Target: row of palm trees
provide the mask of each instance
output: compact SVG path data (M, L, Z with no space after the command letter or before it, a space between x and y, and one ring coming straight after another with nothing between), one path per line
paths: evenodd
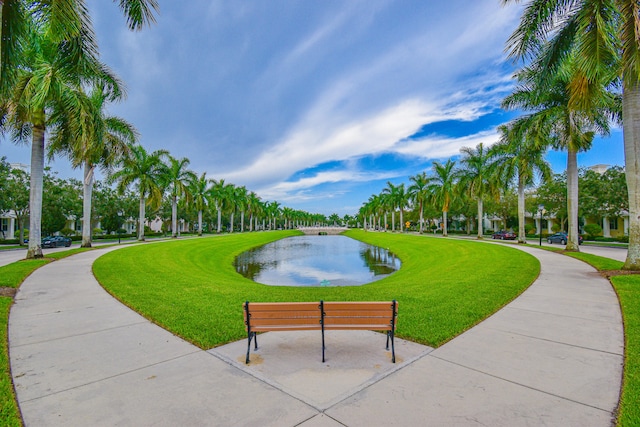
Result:
M75 167L84 166L84 189L86 208L84 216L86 225L90 223L90 205L95 167L109 168L125 155L129 146L137 140L135 129L124 120L107 116L104 107L106 103L122 100L125 94L124 86L108 67L99 61L99 52L89 13L83 0L54 1L36 0L2 0L0 6L0 128L3 133L8 133L14 142L31 144L30 202L30 236L27 258L42 257L41 240L42 198L45 151L45 137L50 138L48 156L59 154L67 156ZM146 24L154 21L158 7L157 0L121 0L119 5L125 16L130 29L139 30ZM83 234L83 244L91 237Z
M410 184L406 189L404 183L397 185L389 182L379 195L372 195L361 208L359 213L365 225L374 228L387 228L387 214L391 212L391 231L395 231L395 213L399 211L400 217L399 231L403 231L403 215L406 208L414 209L419 212L419 233L424 232L424 213L429 208L442 213L443 235L447 236L448 214L453 203L469 203L475 201L477 206L477 236L482 239L483 231L484 201L491 197L497 200L517 181L518 202L519 238L521 242L525 242L525 189L534 184L536 175L545 181L551 177L551 168L544 158L544 151L528 146L513 138L507 126L499 128L503 135L500 142L495 144L489 149L481 143L474 148L465 147L461 149L461 157L458 165L455 160L450 159L443 163L436 161L432 163L432 173L422 172L409 178ZM383 227L380 221L386 221Z
M138 238L143 241L147 206L157 210L162 203L164 195L168 195L171 202L171 225L172 237L178 237L178 204L190 205L197 211L198 223L197 228L198 234L202 236L204 212L217 214L217 233L222 232L222 215L229 217L228 232L234 232L236 213L240 216L239 231L278 228L279 224L286 229L304 225L323 225L327 223L327 217L282 206L276 201L264 201L253 191L249 191L245 186L237 186L222 179L208 179L205 172L199 175L188 169L190 162L187 158L176 159L165 150L159 150L149 153L140 145L132 145L121 158L108 177L108 181L117 184L118 192L123 193L132 186L136 189L139 200ZM91 227L83 227L83 231ZM249 223L245 225L245 218Z

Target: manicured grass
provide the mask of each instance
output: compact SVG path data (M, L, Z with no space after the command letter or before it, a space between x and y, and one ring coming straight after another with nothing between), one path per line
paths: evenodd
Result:
M22 425L21 419L17 403L14 396L9 363L8 352L7 327L8 317L12 299L7 297L0 297L0 340L2 347L2 351L0 351L0 425L9 427L10 426L18 427Z
M94 263L93 272L104 287L122 301L156 323L202 348L210 348L245 337L241 306L244 301L302 301L333 300L356 301L399 300L399 314L397 336L432 346L439 346L493 313L517 296L533 282L539 273L539 261L528 254L499 245L484 245L477 242L387 233L371 233L350 230L347 235L392 250L403 262L401 270L385 279L359 287L276 287L257 284L237 274L232 264L235 256L248 249L281 238L297 234L297 232L284 231L267 233L237 234L131 247L106 254Z
M22 246L15 244L17 245L0 245L0 251L3 250L10 250L17 249L21 248L26 249L26 246Z
M640 275L621 275L611 277L611 281L617 292L622 309L625 332L625 361L623 386L619 409L618 426L627 427L638 426L640 422Z
M566 252L565 254L574 258L579 259L591 265L599 271L618 270L622 269L624 263L613 259L590 254L585 253L581 252Z

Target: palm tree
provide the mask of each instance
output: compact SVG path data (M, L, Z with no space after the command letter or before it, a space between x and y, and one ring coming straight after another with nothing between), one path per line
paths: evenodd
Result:
M605 89L615 76L622 80L622 115L625 157L625 167L629 200L629 246L624 269L640 270L640 62L638 58L640 50L640 38L638 34L638 3L633 0L574 0L568 5L565 0L531 1L525 9L519 26L508 41L508 48L513 58L536 59L541 63L541 79L549 80L549 76L562 71L568 80L569 104L571 108L588 113L600 104L601 98L608 98ZM568 75L564 69L565 61L572 61L574 66ZM508 3L518 0L502 0Z
M280 205L281 204L276 201L274 201L267 204L267 210L268 216L271 223L271 218L273 221L273 226L270 228L273 230L277 228L276 220L281 213Z
M461 160L462 167L459 172L460 187L465 189L471 198L475 198L477 203L477 239L483 239L483 206L484 198L490 193L497 193L496 177L488 150L484 147L483 143L479 143L475 149L464 147L460 151L464 155Z
M62 117L61 120L76 120L80 122L74 128L87 129L76 136L69 131L74 127L68 124L61 126L62 131L55 134L49 145L49 157L53 156L55 152L62 152L69 157L74 168L83 166L84 170L83 189L83 212L82 247L91 247L92 226L91 222L92 214L92 195L94 180L94 173L96 166L100 166L106 173L129 152L131 146L136 143L138 137L137 132L131 124L120 118L107 115L105 106L108 101L121 99L121 93L118 84L114 85L114 91L109 95L104 84L96 84L87 99L91 115L82 115L78 117ZM81 123L84 119L87 123Z
M254 218L255 220L255 230L257 230L257 220L258 216L262 213L263 209L263 205L259 197L255 192L251 191L247 196L247 212L249 216L249 230L250 232L254 230Z
M430 195L429 192L429 185L431 181L431 178L427 176L426 171L410 177L411 184L408 189L409 194L413 203L419 205L419 231L421 235L423 233L424 213L424 207L428 200Z
M209 195L218 213L218 226L217 233L222 233L222 213L228 211L230 206L234 206L230 203L232 198L231 194L234 188L234 184L226 184L223 179L217 180L219 181L213 180L211 182L212 184Z
M24 1L20 0L0 0L0 95L13 85L20 66L24 65L24 51L22 50L28 27L34 19L47 24L49 28L48 36L53 43L58 43L83 38L83 42L74 46L75 51L83 56L90 55L95 59L97 55L98 49L89 15L83 0L68 0L63 3L59 1L39 0ZM128 27L132 30L139 30L145 25L155 22L154 14L160 9L156 0L119 0L119 5L127 20Z
M84 39L78 39L71 42L56 43L47 37L50 33L47 27L33 24L29 28L28 36L24 41L24 48L23 52L25 63L16 73L16 82L11 91L1 98L0 111L2 115L0 122L5 129L11 129L13 141L24 142L31 136L30 213L30 237L27 258L42 257L41 244L42 191L43 185L45 134L55 137L58 132L66 132L73 135L80 135L86 131L90 137L92 129L77 128L71 129L66 127L78 125L78 122L69 118L92 114L85 96L78 88L100 80L112 86L115 80L102 65L91 57L73 56L73 46L84 43Z
M400 190L400 185L392 185L391 181L387 181L387 186L382 189L382 199L386 207L391 210L391 231L396 231L396 209L398 206L399 201L398 198Z
M436 161L433 162L433 167L435 174L429 187L429 191L432 195L434 202L440 206L443 216L443 237L448 236L447 229L448 213L450 206L456 195L455 189L457 180L457 173L455 169L455 161L448 159L446 163L442 164Z
M525 188L533 184L537 173L543 181L547 181L552 175L551 167L544 157L546 149L536 144L535 135L527 135L524 128L525 134L520 134L517 121L509 126L502 126L498 128L502 136L500 142L491 147L490 154L495 160L499 178L504 188L516 177L517 181L518 203L518 243L526 243L525 218Z
M577 152L589 149L596 133L607 134L609 130L609 112L615 108L614 99L601 101L601 105L587 113L572 109L569 104L568 82L559 74L553 79L543 84L537 81L538 68L526 67L516 75L520 84L513 93L503 100L503 108L528 110L533 112L520 118L517 125L526 131L530 138L534 138L538 147L550 147L567 150L567 204L569 229L566 250L579 252L578 231L578 179Z
M172 211L172 238L178 238L177 210L179 198L183 197L187 203L191 197L190 184L198 179L194 172L186 169L191 162L186 158L178 159L169 156L167 165L163 179L166 184L170 194Z
M241 218L240 225L240 232L244 232L244 222L245 212L247 208L248 202L248 192L245 186L240 186L235 189L235 202L236 206L240 211Z
M206 172L203 172L200 176L190 182L189 187L189 193L192 195L194 206L198 213L198 236L202 236L203 232L203 210L207 207L211 181L206 178Z
M139 196L139 202L138 241L145 241L144 231L145 221L145 208L148 203L153 208L158 208L162 202L163 190L161 185L166 175L166 166L162 161L170 155L167 150L157 150L149 154L141 145L136 145L131 148L129 155L124 158L120 163L120 169L109 176L109 182L118 182L118 191L122 195L130 185L136 185Z

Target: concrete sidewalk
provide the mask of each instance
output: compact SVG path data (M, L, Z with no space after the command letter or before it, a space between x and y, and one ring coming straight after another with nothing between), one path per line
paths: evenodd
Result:
M327 363L321 363L319 337L305 333L268 333L260 336L260 347L249 366L243 364L246 340L206 351L198 349L148 321L117 302L101 288L90 273L93 261L109 249L87 252L49 264L30 275L18 291L9 321L11 367L20 406L26 426L173 426L177 425L344 426L410 425L573 426L611 426L618 400L622 373L624 339L619 304L610 284L586 264L568 257L532 248L518 248L536 255L543 265L540 277L526 292L492 317L436 350L400 340L396 348L398 363L392 364L384 347L384 335L371 332L344 332L327 334Z

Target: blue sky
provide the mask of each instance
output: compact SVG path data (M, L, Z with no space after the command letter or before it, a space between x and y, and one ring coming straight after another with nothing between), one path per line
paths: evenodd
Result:
M512 90L514 66L504 57L505 42L519 21L520 6L503 7L500 0L464 1L383 0L263 1L159 0L161 11L156 24L139 32L129 32L114 1L88 0L100 46L101 58L126 82L128 95L124 102L110 106L109 111L135 124L141 135L141 143L148 151L164 148L175 157L188 157L192 171L254 190L263 200L277 200L284 206L316 213L354 214L370 195L379 193L389 180L396 185L423 171L429 171L433 161L457 156L461 147L497 142L496 127L516 116L499 108L502 98ZM578 155L580 167L601 163L620 166L624 163L621 131L615 130L609 138L597 140L591 151ZM29 163L30 149L2 140L0 154L12 162ZM70 170L67 159L59 158L50 166L64 177L81 177L81 171ZM557 173L566 168L566 154L550 152L548 158Z

